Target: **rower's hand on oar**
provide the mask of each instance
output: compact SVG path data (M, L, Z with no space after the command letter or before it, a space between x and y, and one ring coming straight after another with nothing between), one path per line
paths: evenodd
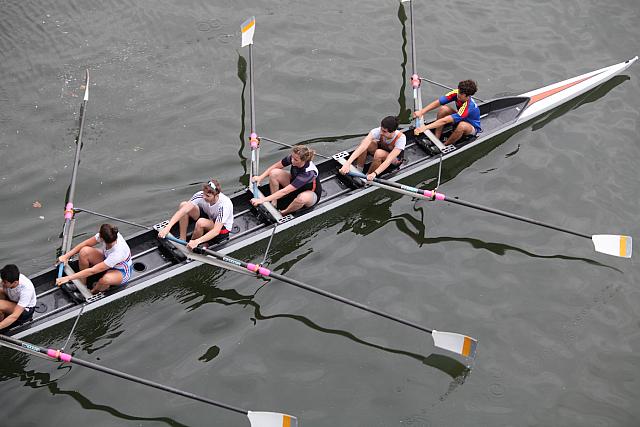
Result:
M412 118L422 118L423 116L423 114L420 114L419 111L414 111L412 114Z
M166 238L170 231L167 227L165 227L158 231L158 237L162 239Z
M60 263L64 264L68 263L70 257L65 254L59 257L58 260Z
M366 176L366 177L368 181L373 181L377 176L377 174L373 173L371 173Z
M418 135L425 132L427 129L426 125L424 125L414 129L414 135Z
M250 202L254 207L260 205L264 203L266 201L262 198L252 198L250 201Z
M69 282L69 276L65 276L56 279L56 284L57 286L61 286L61 285L66 283Z
M192 239L187 243L186 247L192 251L199 245L203 242L200 241L200 239Z
M350 164L346 163L339 169L340 174L346 175L350 170Z
M261 175L257 175L259 176L253 176L252 178L253 182L255 182L259 185L262 180L263 179Z

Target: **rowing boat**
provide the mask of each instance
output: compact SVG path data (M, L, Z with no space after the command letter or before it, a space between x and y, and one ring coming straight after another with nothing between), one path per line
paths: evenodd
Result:
M395 181L403 180L475 147L484 146L492 148L489 142L497 136L511 130L515 131L531 124L534 120L603 84L622 73L637 60L637 56L632 59L515 96L502 97L480 104L483 132L476 137L460 141L441 150L434 148L424 136L416 137L410 129L406 130L407 142L403 164L398 168L383 175L386 180ZM38 303L33 319L29 322L10 330L7 334L20 338L76 317L81 310L90 311L145 288L199 266L205 261L216 262L187 254L165 241L158 240L156 231L164 226L165 221L129 237L127 241L132 251L133 263L132 278L126 286L85 299L79 292L55 287L57 268L51 268L31 276L38 295ZM349 152L341 152L326 160L317 163L323 190L322 198L316 206L276 220L264 212L252 208L250 201L252 194L251 190L239 192L231 196L234 206L234 227L229 240L214 247L218 253L229 254L295 226L373 192L378 187L357 185L359 183L337 173L341 159L348 157ZM266 185L259 189L263 192L269 192ZM71 262L72 268L78 267Z

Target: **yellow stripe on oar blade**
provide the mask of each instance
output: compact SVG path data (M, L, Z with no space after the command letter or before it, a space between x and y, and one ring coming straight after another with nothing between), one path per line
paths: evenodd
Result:
M279 413L267 412L260 412L248 411L248 417L250 421L251 427L297 427L297 418L289 415Z
M632 254L632 239L630 236L620 235L592 235L595 251L615 256L627 258L631 258Z
M248 45L253 43L253 36L255 29L255 17L252 17L246 21L241 25L241 29L242 37L241 47L244 47Z
M444 332L433 330L432 334L435 346L441 348L448 350L466 357L475 357L477 344L477 340L468 336L460 334L448 332Z

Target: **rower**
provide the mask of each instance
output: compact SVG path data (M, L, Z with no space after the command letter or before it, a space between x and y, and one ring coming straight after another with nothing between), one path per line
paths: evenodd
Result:
M373 155L373 160L368 169L367 179L370 181L384 172L391 166L398 167L402 162L406 140L405 134L398 129L398 118L393 116L388 116L383 118L379 127L372 129L353 152L348 159L338 171L342 174L347 174L354 160L359 168L363 170L366 161L367 153Z
M267 170L260 175L253 177L254 182L259 183L268 176L269 178L270 195L251 199L252 206L256 206L270 202L277 202L281 214L286 215L304 208L310 208L319 202L322 193L318 169L312 161L315 155L314 150L302 145L297 145L292 148L291 154L270 166ZM290 172L283 169L291 165Z
M413 113L414 118L421 117L426 113L439 107L437 114L437 119L433 122L419 127L414 130L416 136L428 130L435 129L435 137L440 140L444 126L451 123L454 127L453 131L449 137L443 144L450 145L458 141L462 136L474 136L482 131L480 120L480 110L471 96L477 92L477 83L471 79L459 82L457 89L451 91L435 100L423 108ZM455 101L457 111L445 104Z
M186 240L189 218L196 222L194 230L190 240L187 245L190 250L204 243L211 245L218 244L228 239L233 226L233 204L229 197L222 193L220 184L216 179L211 179L202 185L202 190L195 193L189 201L183 201L179 204L179 208L174 214L166 226L157 233L160 238L165 238L170 232L172 227L177 223L179 224L179 235L181 240Z
M2 284L2 289L0 289L0 331L13 326L14 327L27 322L32 319L36 304L36 294L34 286L30 279L20 273L18 267L13 264L7 264L0 272L0 276Z
M59 261L66 264L74 254L79 254L79 271L75 273L55 279L58 286L70 281L78 280L86 285L86 279L90 276L103 273L99 280L93 286L90 293L95 294L105 291L110 287L124 285L130 280L132 266L131 251L124 237L118 232L118 228L110 224L102 224L98 233L82 242L66 253L59 257ZM96 244L101 246L95 249Z

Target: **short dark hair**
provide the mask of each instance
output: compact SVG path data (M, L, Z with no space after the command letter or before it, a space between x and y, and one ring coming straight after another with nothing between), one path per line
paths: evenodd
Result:
M458 87L459 92L460 92L466 95L470 96L474 95L477 91L477 85L475 81L471 80L465 80L459 82Z
M398 129L399 122L397 117L393 116L388 116L384 118L383 118L381 122L381 127L391 132L393 132Z
M109 244L114 242L117 240L118 230L116 226L106 223L101 225L99 232L101 238L104 242Z
M20 273L18 267L14 264L6 264L0 272L0 278L5 281L11 283L19 280Z

